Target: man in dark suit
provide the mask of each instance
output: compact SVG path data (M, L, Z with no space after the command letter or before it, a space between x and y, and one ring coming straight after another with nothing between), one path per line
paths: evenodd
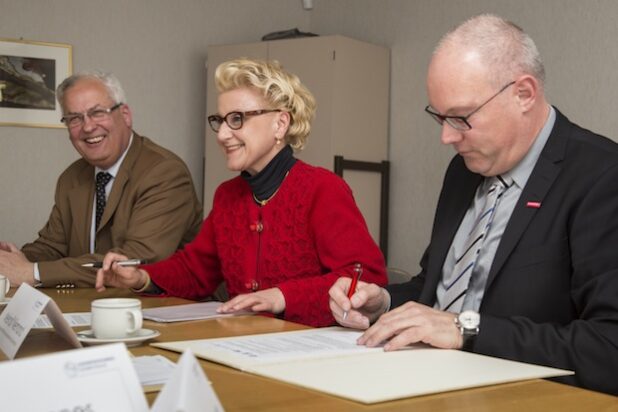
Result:
M429 246L421 259L421 273L406 283L381 288L360 281L355 294L347 300L350 278L341 278L330 291L332 310L340 325L367 329L358 342L372 347L386 341L385 350L392 350L420 341L439 348L462 349L498 357L574 370L575 375L556 380L618 395L618 161L618 144L575 125L546 101L544 94L544 69L534 42L519 27L496 16L482 15L465 22L443 38L432 57L426 82L430 104L425 110L442 126L441 142L452 145L457 153L448 168L438 203Z
M45 287L94 286L96 270L82 267L84 263L101 260L108 251L113 250L134 258L141 258L153 262L167 257L192 239L198 233L202 218L202 210L188 169L180 157L132 131L132 114L119 81L111 74L93 72L73 75L62 82L57 91L57 97L62 109L71 142L82 157L67 168L58 179L55 195L55 203L47 223L39 233L39 238L20 249L8 242L0 242L0 272L8 277L14 286L24 282ZM98 186L95 182L98 175L102 176Z

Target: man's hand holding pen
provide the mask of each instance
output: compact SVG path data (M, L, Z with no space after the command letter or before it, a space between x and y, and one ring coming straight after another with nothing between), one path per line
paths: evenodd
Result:
M435 347L451 349L460 349L462 345L462 337L454 321L455 314L437 310L415 302L409 302L389 312L390 302L390 296L386 290L376 285L358 281L355 293L349 298L347 293L350 289L352 281L349 277L340 277L329 290L329 302L330 308L337 322L343 326L358 329L367 329L358 340L358 344L372 347L384 344L385 351L396 350L413 343L422 342Z
M337 322L343 326L358 329L367 329L371 323L375 322L381 314L385 312L390 302L390 297L387 292L380 287L372 283L368 283L361 281L357 281L355 291L352 291L353 278L347 277L341 277L334 283L329 292L330 297L329 302L330 308Z

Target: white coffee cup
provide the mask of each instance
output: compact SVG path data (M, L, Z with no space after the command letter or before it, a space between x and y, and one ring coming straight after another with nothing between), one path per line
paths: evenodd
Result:
M5 276L4 275L0 275L0 301L4 301L6 299L6 295L9 291L10 287L10 283L9 279Z
M138 299L130 298L105 298L92 301L91 306L91 323L94 336L99 339L121 339L135 336L142 327L142 318L141 303Z

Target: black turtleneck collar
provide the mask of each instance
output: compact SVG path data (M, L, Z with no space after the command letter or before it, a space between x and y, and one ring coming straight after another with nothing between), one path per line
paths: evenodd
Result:
M241 175L248 183L256 199L260 201L268 200L278 189L297 159L293 157L293 151L290 145L286 145L266 166L262 171L252 176L247 171L242 171Z

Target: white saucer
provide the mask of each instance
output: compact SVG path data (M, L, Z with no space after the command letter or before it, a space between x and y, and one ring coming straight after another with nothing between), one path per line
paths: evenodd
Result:
M84 330L77 333L77 337L80 342L90 345L94 345L112 343L122 342L128 347L138 346L139 345L147 340L160 336L160 332L156 330L142 328L138 331L136 336L123 338L111 339L112 338L104 339L96 338L92 330Z
M3 306L9 303L12 298L10 297L5 297L5 299L1 301L0 302L0 306Z

